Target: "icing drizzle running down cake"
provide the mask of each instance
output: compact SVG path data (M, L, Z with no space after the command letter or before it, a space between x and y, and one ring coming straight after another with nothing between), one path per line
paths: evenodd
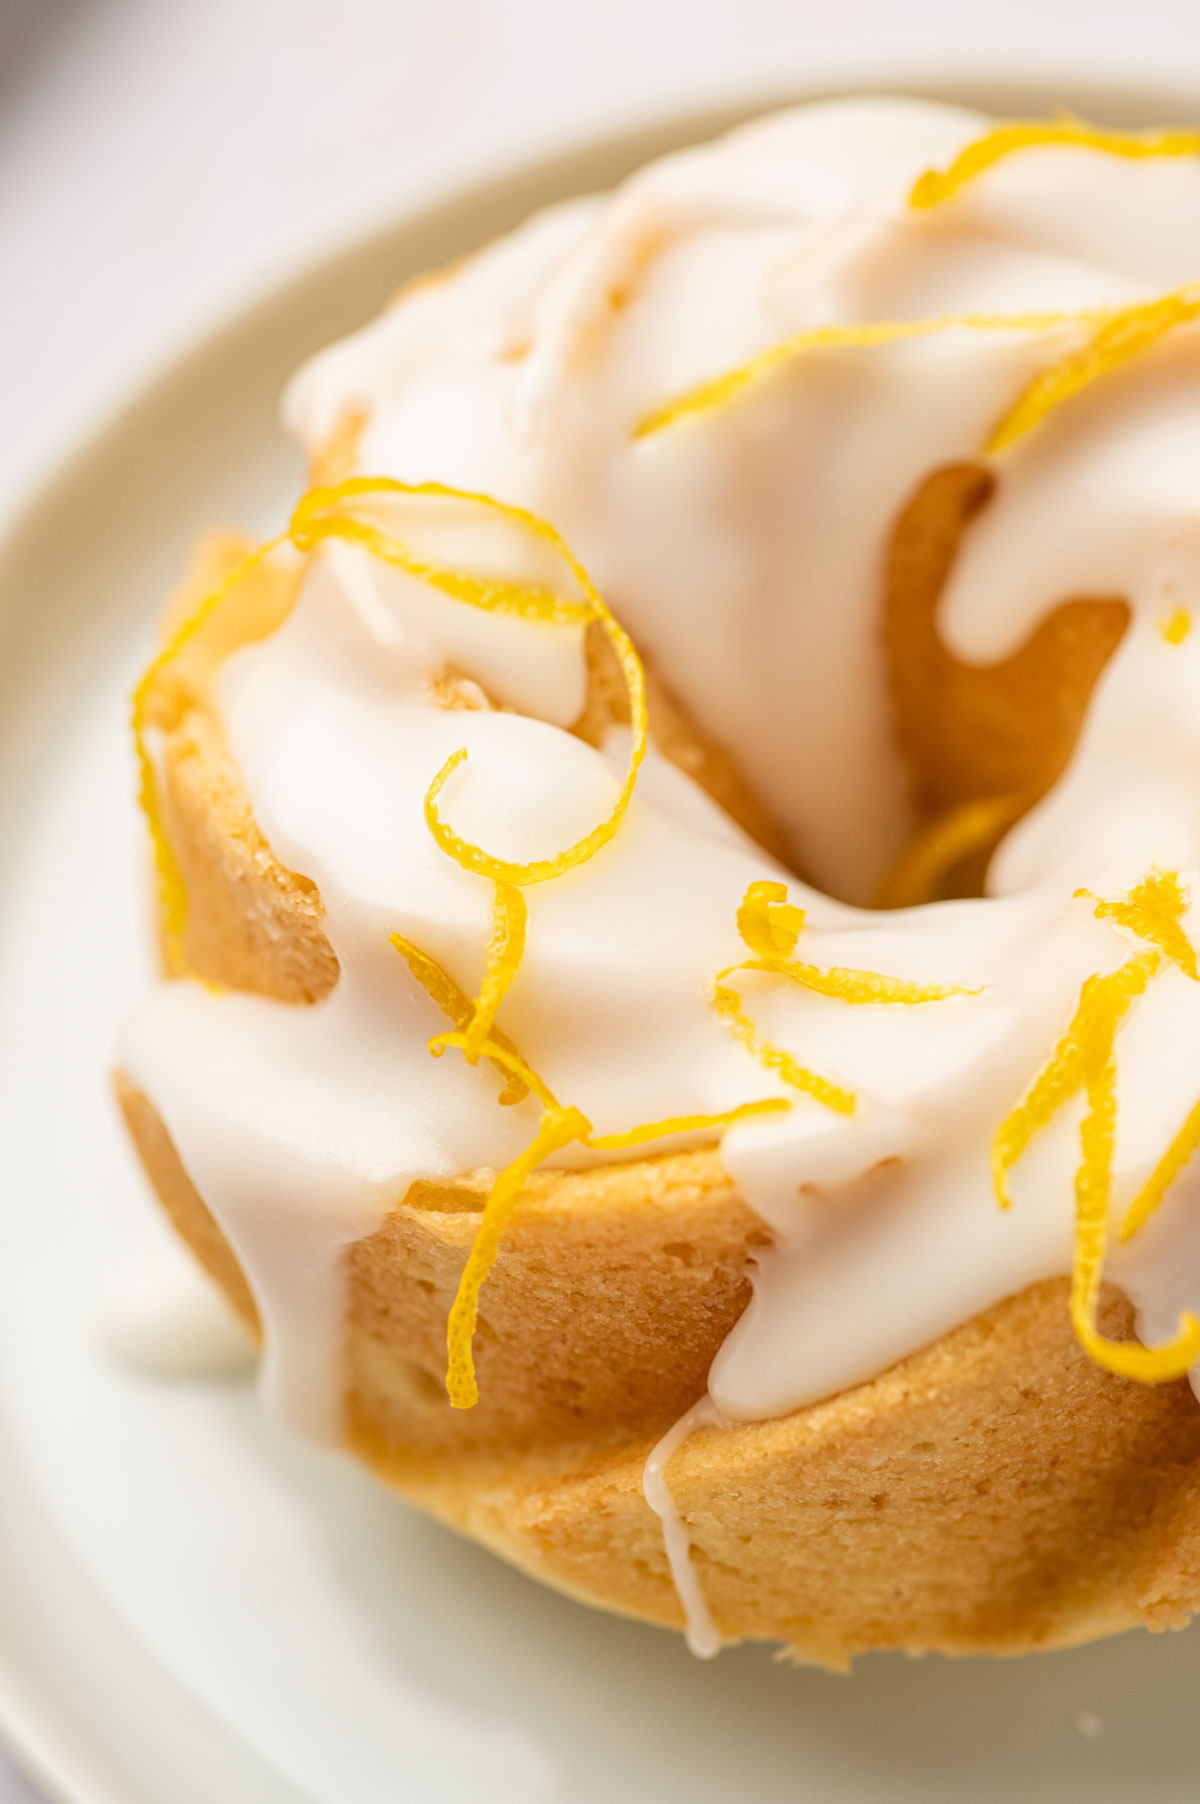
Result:
M282 622L219 661L211 701L265 843L319 894L338 981L309 1008L178 978L157 987L124 1033L122 1071L152 1102L244 1270L261 1314L270 1398L302 1433L339 1438L343 1249L373 1232L415 1181L623 1160L720 1139L721 1163L767 1230L749 1304L711 1367L708 1410L737 1423L779 1416L858 1383L1036 1280L1073 1272L1075 1325L1092 1355L1137 1377L1178 1376L1200 1352L1200 1269L1187 1158L1200 1082L1200 989L1192 947L1200 847L1200 344L1200 161L1187 134L1135 140L1074 127L1008 128L941 104L865 99L788 112L651 166L611 196L558 206L397 303L299 373L285 415L327 484L300 509L274 560L298 566L298 593ZM929 644L975 698L1067 614L1105 636L1067 739L1030 775L1062 708L966 709L982 754L972 788L952 734L915 770L940 665L914 663L920 707L900 721L894 640L915 660L916 627L886 613L898 544L926 556L914 499L953 477L964 499ZM643 659L772 826L736 821L691 772L640 732ZM996 840L983 895L874 908L898 872L934 874ZM1093 1317L1111 1216L1107 1271L1134 1299L1149 1356L1102 1341ZM629 702L590 743L576 728L594 690L597 621ZM154 711L142 710L153 792Z

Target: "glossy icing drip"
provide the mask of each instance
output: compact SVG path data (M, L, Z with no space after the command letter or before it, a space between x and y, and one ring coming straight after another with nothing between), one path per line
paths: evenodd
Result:
M731 749L814 878L850 903L799 882L752 844L690 780L651 751L620 832L576 870L527 890L526 951L498 1018L533 1066L604 1135L641 1121L724 1112L772 1095L794 1106L727 1129L721 1159L775 1239L756 1271L753 1300L712 1366L710 1394L725 1419L762 1420L857 1383L1030 1281L1070 1271L1080 1105L1060 1110L1012 1175L1013 1211L995 1208L988 1145L1071 1018L1085 980L1130 958L1128 931L1074 894L1125 895L1156 861L1200 882L1200 641L1162 624L1200 606L1200 331L1188 324L1073 398L1004 452L996 496L963 543L939 611L942 637L964 661L1003 658L1066 596L1124 596L1132 611L1065 774L1001 844L986 898L876 915L862 906L907 837L906 775L894 750L879 623L885 550L895 515L933 469L974 458L1031 380L1068 346L1059 332L958 330L802 358L717 409L639 439L637 425L678 395L807 328L834 322L1117 309L1183 285L1200 274L1200 171L1193 160L1118 160L1088 146L1032 148L996 164L936 209L913 212L907 195L925 168L947 166L987 122L956 108L871 100L810 107L653 166L613 196L547 213L308 366L289 391L288 419L314 455L351 410L366 415L354 455L362 471L483 490L551 519L702 728ZM451 813L456 832L518 863L554 856L612 810L630 749L620 728L597 751L568 733L586 694L582 626L482 615L357 546L330 543L311 556L293 614L272 637L232 655L218 674L218 710L261 828L279 859L317 883L342 976L328 999L304 1011L175 982L158 990L129 1025L121 1061L161 1111L190 1173L242 1259L265 1320L267 1388L294 1424L337 1438L341 1250L372 1229L413 1179L507 1165L534 1137L535 1100L499 1109L495 1072L425 1050L445 1022L388 942L399 933L478 996L492 921L493 885L441 853L424 819L428 786L458 747ZM1119 1027L1113 1204L1123 1214L1200 1095L1200 986L1176 965L1158 974ZM750 886L766 882L806 911L800 954L812 968L876 972L954 993L903 1007L854 1004L765 968L738 971L739 998L761 1036L856 1099L840 1112L756 1060L710 1001L713 978L746 960L737 914ZM1186 1169L1145 1231L1109 1259L1160 1339L1200 1294ZM546 582L545 564L495 522L409 510L404 529L453 562L511 581ZM432 690L448 667L478 685L499 707L447 712ZM549 1161L564 1166L599 1157L575 1143Z
M662 1523L663 1536L671 1577L684 1612L686 1645L698 1658L711 1659L720 1651L722 1640L708 1606L692 1558L690 1538L666 1478L666 1470L671 1457L698 1426L722 1426L722 1418L706 1395L670 1428L653 1447L645 1462L643 1487L646 1499Z

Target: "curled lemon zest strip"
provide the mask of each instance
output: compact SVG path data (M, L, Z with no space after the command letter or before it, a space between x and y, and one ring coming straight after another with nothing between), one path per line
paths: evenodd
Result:
M585 1144L594 1150L621 1150L677 1134L715 1130L755 1116L789 1110L792 1106L785 1098L772 1098L744 1104L720 1113L686 1115L666 1118L617 1133L605 1135L587 1134Z
M1119 1239L1123 1242L1135 1235L1160 1205L1168 1188L1190 1160L1200 1143L1200 1100L1192 1109L1145 1184L1129 1206L1120 1228Z
M1019 817L1027 805L1027 798L1015 794L995 797L979 798L945 811L916 834L879 885L875 899L877 908L890 909L924 905L937 899L945 879L961 861L991 845L996 838Z
M840 967L823 969L790 956L806 923L806 911L787 902L786 886L777 882L758 881L750 883L736 915L740 937L755 956L736 968L779 974L803 987L852 1004L916 1004L946 1000L955 996L981 994L979 990L951 984L925 984L868 970Z
M610 813L578 842L549 858L521 863L498 858L455 832L441 818L437 803L450 775L468 759L467 748L461 747L452 753L432 780L424 801L425 822L439 847L463 869L500 882L521 886L550 880L584 863L613 838L628 810L646 749L648 736L644 674L633 645L606 609L603 624L620 660L629 695L633 733L626 773Z
M1196 952L1180 925L1180 919L1188 904L1177 873L1154 870L1131 891L1127 899L1115 902L1095 897L1091 891L1083 888L1075 892L1077 898L1085 897L1095 902L1094 914L1097 919L1110 919L1154 945L1195 981L1200 981Z
M541 517L477 492L451 490L431 483L409 491L453 496L492 509L549 545L565 564L585 598L586 620L598 622L613 648L626 685L632 730L630 752L625 776L610 814L579 841L552 857L523 864L500 859L454 832L441 818L437 804L449 776L468 758L465 746L452 754L432 781L425 799L425 821L438 846L465 870L483 875L495 882L523 885L549 880L587 861L614 836L629 806L647 746L648 731L645 676L635 648L561 535Z
M1109 1058L1116 1029L1134 999L1141 995L1162 962L1159 952L1143 952L1109 974L1091 976L1085 981L1074 1016L1046 1064L1031 1083L1024 1096L996 1130L991 1149L993 1180L996 1197L1002 1209L1012 1206L1007 1176L1039 1131L1047 1125L1059 1109L1087 1083L1089 1072Z
M1037 426L1051 411L1100 378L1130 361L1175 328L1193 321L1200 313L1200 287L1194 285L1110 312L1085 344L1069 353L1058 362L1034 377L994 430L985 448L988 455L1000 453Z
M1200 1355L1200 1322L1192 1312L1181 1311L1176 1339L1155 1348L1111 1341L1100 1333L1095 1323L1107 1242L1112 1161L1116 1118L1116 1069L1110 1044L1108 1055L1096 1058L1085 1079L1088 1108L1080 1129L1081 1159L1076 1178L1076 1229L1069 1312L1079 1342L1089 1357L1107 1371L1147 1384L1166 1382L1183 1376Z
M775 1073L791 1087L811 1097L837 1113L851 1117L857 1110L857 1098L853 1092L802 1066L785 1050L761 1038L737 991L726 980L744 967L733 966L719 973L713 984L711 998L715 1013L725 1021L733 1035L764 1068Z
M942 203L983 172L1014 153L1029 148L1064 146L1093 149L1131 160L1200 154L1200 134L1190 131L1166 130L1143 134L1132 134L1099 128L1069 116L1053 121L1011 121L995 126L961 150L945 170L927 170L916 181L909 195L910 208L926 211Z
M755 881L749 885L737 912L736 922L739 935L750 950L761 958L787 957L791 954L806 921L806 910L788 903L786 885L777 882Z
M362 498L391 496L412 499L456 500L484 506L523 527L528 527L533 517L492 497L431 482L412 484L384 477L354 476L334 486L312 488L296 503L287 534L300 552L309 552L326 539L334 538L363 546L382 561L402 569L451 598L488 611L504 613L549 624L586 624L594 617L590 605L532 586L484 578L417 558L397 536L344 511L343 503Z
M1159 622L1159 630L1166 643L1177 646L1185 642L1191 632L1192 622L1190 613L1182 607L1177 607L1171 614Z
M621 1150L678 1134L715 1130L752 1116L788 1110L792 1105L784 1098L770 1098L740 1105L720 1113L700 1113L669 1117L610 1134L596 1135L589 1130L579 1136L584 1145L598 1151ZM533 1092L548 1111L562 1111L564 1107L510 1041L490 1038L484 1043L483 1051ZM448 1046L463 1048L466 1037L464 1033L452 1031L436 1037L439 1051Z
M478 1061L481 1047L491 1028L497 1011L519 968L525 947L527 923L527 906L522 891L511 884L497 882L494 889L492 934L488 949L486 970L479 997L466 1032L462 1052L468 1063L474 1066Z
M167 670L228 595L285 541L281 536L266 542L239 560L212 590L202 597L148 665L131 695L131 720L139 777L138 800L149 830L157 878L163 938L168 968L174 975L183 975L188 968L182 953L182 939L187 917L187 890L163 822L157 775L147 742L147 732L152 725L157 687Z
M389 935L389 942L407 964L411 973L436 1005L457 1027L464 1028L469 1024L475 1006L467 995L452 979L441 964L398 932Z
M925 984L876 972L844 967L821 968L791 956L806 922L806 911L788 902L785 884L761 880L750 883L736 914L737 927L744 944L754 956L716 974L710 998L715 1011L750 1054L789 1085L842 1114L853 1115L858 1103L853 1092L800 1064L785 1050L762 1038L739 993L727 980L743 971L782 977L810 990L850 1004L923 1004L981 992L958 985Z
M530 1144L496 1178L485 1203L481 1222L465 1264L447 1322L447 1392L452 1406L462 1410L476 1405L479 1396L473 1358L473 1342L477 1324L479 1292L495 1261L502 1236L528 1177L552 1154L588 1133L590 1125L586 1117L576 1108L552 1108L546 1112Z
M1106 319L1112 312L1111 307L1076 310L1057 310L1010 314L961 313L923 319L826 325L802 330L734 368L703 381L643 417L634 428L634 440L649 437L687 417L705 414L731 401L743 391L812 351L873 347L926 337L953 329L1038 332L1073 325L1087 325Z
M464 1036L474 1015L475 1005L439 962L398 933L392 933L388 941L406 962L412 975L442 1012ZM507 1080L507 1087L498 1100L506 1105L520 1101L532 1086L508 1064L498 1057L487 1054L495 1070ZM497 1041L497 1051L515 1052L507 1038L492 1028L492 1037ZM439 1036L430 1042L430 1048L437 1057L442 1049Z
M477 491L462 490L436 483L406 484L380 478L358 478L321 493L335 501L345 495L378 492L458 500L473 503L513 523L551 548L569 570L585 600L571 605L570 619L599 623L614 650L627 689L632 735L626 774L610 814L578 842L550 858L523 864L498 858L454 832L441 818L437 804L448 777L468 758L465 746L454 752L434 778L425 798L425 820L438 846L462 868L498 881L518 886L548 880L586 861L614 836L628 808L647 747L648 730L644 671L634 646L555 527L533 513ZM489 597L502 592L509 610L540 618L529 598L534 592L507 585L480 585L479 596L454 590L460 599L473 600L476 605L499 605L494 599L482 600L485 589ZM329 533L340 532L344 516L330 514ZM433 580L422 567L423 580ZM305 535L312 531L305 517Z

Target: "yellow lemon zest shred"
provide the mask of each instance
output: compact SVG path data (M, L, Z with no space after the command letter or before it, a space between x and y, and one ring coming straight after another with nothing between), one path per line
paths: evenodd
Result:
M1090 1358L1109 1372L1148 1384L1170 1381L1183 1375L1200 1355L1200 1322L1192 1312L1181 1312L1176 1339L1155 1348L1111 1341L1098 1332L1096 1317L1108 1232L1111 1174L1116 1115L1115 1066L1110 1044L1107 1055L1097 1056L1085 1079L1088 1109L1081 1125L1081 1159L1076 1178L1076 1230L1069 1313L1078 1339Z
M522 890L510 884L499 882L494 887L492 935L488 950L485 976L464 1041L463 1054L469 1064L476 1065L481 1047L491 1028L497 1011L517 972L524 952L527 922L527 907Z
M1131 891L1129 900L1136 907L1155 911L1177 922L1186 910L1188 899L1177 872L1160 870L1155 866Z
M585 624L593 617L590 605L536 587L494 580L421 560L395 535L345 510L344 504L355 500L388 497L460 501L483 506L526 528L533 516L478 492L460 490L434 482L411 484L379 476L352 477L334 486L310 489L296 505L287 534L300 552L309 552L326 539L334 538L363 546L382 561L394 565L454 599L488 611L506 613L549 624Z
M729 370L701 382L641 418L634 429L634 440L649 437L685 418L713 411L811 351L876 347L921 338L951 330L1036 332L1103 321L1112 313L1111 307L1004 314L961 313L922 319L825 325L802 330Z
M788 902L785 884L761 880L750 883L735 916L740 937L753 956L716 974L710 998L715 1011L753 1058L793 1087L841 1114L854 1114L857 1105L855 1093L802 1065L785 1050L762 1038L740 995L729 979L743 971L782 977L805 988L850 1004L919 1004L981 993L958 985L924 984L872 971L841 967L821 968L791 956L806 922L805 910Z
M1158 970L1162 959L1157 952L1142 952L1111 973L1089 977L1084 983L1074 1016L1047 1063L1037 1075L1021 1100L1000 1125L993 1138L991 1153L995 1194L1001 1208L1011 1207L1008 1175L1038 1132L1047 1125L1060 1108L1086 1084L1089 1071L1109 1057L1117 1027L1133 1000L1143 993L1151 976Z
M982 993L959 985L924 984L871 971L840 967L824 969L791 957L806 920L805 910L787 902L786 886L777 882L755 881L749 885L737 912L737 926L744 943L756 956L736 968L778 974L804 987L851 1004L917 1004Z
M755 881L749 885L737 912L736 921L739 935L752 952L762 958L787 957L793 950L806 921L806 910L788 903L786 885L777 882Z
M1190 613L1182 607L1177 607L1159 623L1159 631L1168 644L1178 646L1185 642L1191 632L1192 622Z
M1033 1137L1081 1087L1088 1103L1080 1131L1080 1161L1075 1179L1076 1221L1069 1313L1079 1342L1090 1358L1110 1372L1147 1384L1179 1378L1200 1356L1200 1321L1190 1312L1181 1313L1177 1337L1166 1345L1150 1348L1107 1340L1095 1325L1108 1236L1116 1110L1116 1068L1113 1049L1117 1028L1131 1004L1161 967L1163 955L1157 950L1142 953L1110 973L1086 979L1074 1017L1051 1058L993 1139L993 1171L998 1201L1008 1207L1007 1174ZM1191 1123L1190 1119L1131 1211L1150 1212L1190 1151L1184 1144ZM1161 887L1169 897L1179 895L1177 882L1153 872L1138 889ZM1200 1104L1195 1112L1195 1137L1200 1140ZM1121 1237L1132 1230L1127 1216Z
M451 1405L459 1409L471 1408L479 1399L473 1356L473 1342L477 1323L479 1294L495 1260L504 1230L528 1178L547 1157L590 1132L588 1119L576 1108L548 1108L531 1143L496 1178L485 1203L481 1223L459 1280L458 1289L448 1317L447 1330L448 1363L446 1385Z
M981 995L983 990L960 985L922 983L868 970L839 967L822 968L794 959L754 959L745 961L740 968L774 973L812 991L855 1005L915 1005L944 1001L954 997Z
M507 519L552 548L570 572L584 598L584 619L598 622L612 646L626 686L631 724L631 745L625 776L610 814L578 842L549 858L522 864L492 856L484 848L462 838L441 819L437 804L446 781L468 756L465 746L451 755L431 783L424 802L426 823L438 846L462 868L498 882L523 885L549 880L587 861L615 835L628 808L646 750L648 734L645 675L634 646L555 527L538 516L479 492L454 490L437 484L397 486L404 493L434 494L473 502Z
M1075 892L1077 898L1085 897L1095 902L1094 913L1097 919L1112 919L1139 937L1148 940L1176 964L1193 980L1200 981L1196 952L1179 923L1188 902L1177 873L1154 870L1123 901L1110 901L1096 897L1084 888Z
M741 1105L718 1114L699 1114L670 1117L617 1133L605 1135L587 1134L584 1144L596 1150L622 1150L680 1133L705 1131L731 1125L741 1120L764 1114L788 1111L792 1106L785 1098L772 1098Z
M977 799L946 810L916 834L881 882L874 898L877 908L890 909L923 905L936 899L948 874L963 860L991 844L998 834L1014 822L1027 805L1024 796L1003 795Z
M1200 287L1195 285L1112 312L1097 328L1088 341L1033 378L994 430L985 448L988 455L998 454L1038 425L1051 411L1101 377L1125 364L1172 330L1196 319L1200 312Z
M482 1054L513 1083L522 1086L522 1093L531 1092L547 1110L556 1110L563 1106L507 1036L501 1034L494 1028L481 1048ZM448 1030L432 1038L428 1045L432 1056L439 1058L446 1049L464 1050L467 1034L462 1030Z
M579 841L551 857L522 864L498 858L454 832L441 818L437 804L448 778L469 757L465 746L452 753L430 783L424 802L425 821L438 846L464 870L488 877L495 882L524 885L550 880L587 861L614 837L629 807L648 742L644 674L631 642L605 609L607 620L601 620L620 660L629 695L633 732L627 772L610 813Z
M131 720L139 778L138 799L149 830L157 877L164 946L169 970L177 976L186 972L181 943L187 916L187 891L164 826L156 772L146 738L152 724L156 691L165 673L230 592L285 541L276 537L240 559L188 614L147 667L134 690L131 705Z
M1190 285L1167 294L1120 308L1107 307L1006 315L964 313L928 319L824 326L802 331L722 374L705 380L643 417L634 428L634 439L649 437L687 417L706 414L736 398L740 393L809 352L823 349L862 348L921 338L954 329L1040 332L1066 326L1092 327L1090 338L1031 380L991 434L983 450L991 457L1005 450L1040 423L1054 409L1100 377L1122 366L1168 333L1200 316L1200 287Z
M1153 946L1110 973L1086 980L1074 1017L1051 1058L994 1137L992 1153L996 1194L1002 1206L1010 1205L1006 1176L1038 1130L1082 1087L1088 1102L1081 1128L1081 1157L1076 1178L1076 1229L1070 1307L1072 1322L1081 1345L1091 1358L1108 1371L1145 1383L1165 1382L1183 1375L1200 1357L1200 1320L1191 1312L1181 1312L1176 1338L1168 1344L1150 1348L1108 1341L1096 1328L1096 1313L1108 1236L1116 1104L1115 1034L1125 1012L1168 958L1196 979L1197 957L1178 924L1188 902L1177 873L1154 869L1120 902L1105 901L1082 889L1075 894L1093 901L1096 918L1111 919ZM1159 1205L1168 1187L1200 1144L1200 1106L1198 1102L1127 1211L1119 1233L1123 1241L1134 1235Z
M437 1006L463 1035L471 1022L475 1005L438 962L399 933L392 933L388 941L405 961L411 973ZM507 1088L499 1099L501 1103L510 1104L521 1100L531 1087L511 1067L492 1056L490 1060L499 1075L507 1079ZM503 1049L516 1051L493 1027L492 1033ZM435 1056L443 1049L439 1044Z
M675 1134L716 1129L756 1115L789 1109L784 1099L771 1099L745 1104L725 1112L672 1117L613 1134L593 1135L590 1122L578 1109L562 1105L513 1045L489 1035L483 1041L479 1051L536 1097L546 1111L534 1141L496 1178L485 1204L483 1220L462 1275L447 1325L448 1364L446 1389L455 1408L468 1408L478 1400L472 1356L479 1294L493 1264L500 1241L526 1181L546 1157L576 1139L593 1150L623 1150ZM468 1035L456 1030L437 1037L430 1049L452 1046L464 1051Z
M389 942L407 964L411 973L441 1011L458 1027L464 1028L469 1024L474 1006L468 996L453 980L438 961L396 931L389 936Z
M589 1148L601 1151L622 1150L678 1134L714 1130L757 1115L785 1111L792 1106L783 1098L770 1098L741 1105L720 1113L700 1113L669 1117L610 1134L596 1135L589 1130L577 1136ZM564 1107L510 1041L488 1037L482 1051L537 1097L546 1110L562 1112ZM438 1051L448 1046L463 1048L466 1035L453 1031L435 1037Z
M1200 1145L1200 1100L1192 1109L1145 1184L1129 1206L1120 1228L1119 1237L1122 1242L1130 1239L1156 1211L1169 1187Z
M546 1112L532 1143L495 1180L485 1204L481 1225L463 1270L447 1323L447 1391L454 1408L470 1408L479 1400L472 1354L479 1294L494 1261L502 1235L526 1181L539 1164L554 1151L587 1134L591 1126L578 1110L565 1108L509 1040L493 1027L477 1050L509 1081L509 1091L499 1101L517 1100L532 1092ZM459 1029L436 1036L430 1042L430 1053L439 1057L448 1046L466 1052L467 1031Z
M1166 130L1143 134L1132 134L1099 128L1069 116L1050 121L1010 121L995 126L961 150L944 171L928 170L918 178L909 194L909 206L924 211L939 205L984 171L1014 153L1029 148L1064 146L1093 149L1131 160L1200 154L1200 132Z
M750 1054L766 1069L775 1073L792 1088L809 1095L835 1112L849 1116L856 1112L857 1100L853 1092L802 1066L786 1051L761 1038L737 991L726 980L744 967L733 966L719 973L713 984L711 999L715 1011Z

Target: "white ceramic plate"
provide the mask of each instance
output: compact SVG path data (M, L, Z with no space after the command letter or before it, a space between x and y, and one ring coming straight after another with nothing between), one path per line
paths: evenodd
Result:
M188 539L213 520L273 528L301 473L273 418L278 387L302 355L367 316L405 276L464 252L549 199L611 182L650 155L731 123L745 108L624 135L482 187L341 252L236 318L130 400L34 500L0 543L0 1478L0 1723L49 1791L72 1804L466 1804L625 1804L802 1804L980 1804L1017 1798L1156 1804L1195 1798L1200 1633L1120 1642L1013 1664L865 1659L850 1681L775 1664L764 1649L741 1649L701 1666L674 1636L590 1613L551 1595L411 1512L346 1464L288 1444L260 1415L250 1384L157 1381L122 1369L103 1353L95 1322L105 1274L123 1254L164 1236L113 1117L104 1075L118 1021L146 978L141 866L123 698ZM1200 96L1030 83L917 84L1013 114L1063 104L1120 124L1195 117Z

